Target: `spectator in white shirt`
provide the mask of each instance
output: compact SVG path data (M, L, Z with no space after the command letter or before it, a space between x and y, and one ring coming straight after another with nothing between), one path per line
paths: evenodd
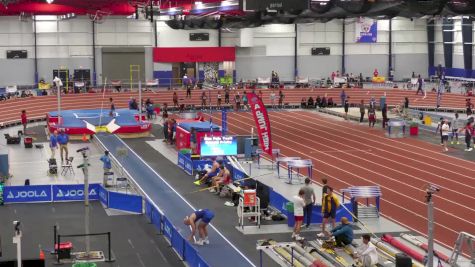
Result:
M441 130L443 144L444 148L443 151L447 152L448 150L447 145L448 141L449 133L450 128L447 120L445 118L442 123Z
M366 234L362 236L363 242L363 244L358 247L353 257L357 260L356 261L362 264L361 266L364 267L370 267L378 263L378 254L376 248L370 241L370 235Z
M304 212L303 210L305 205L304 197L305 193L303 189L300 189L298 195L293 197L294 211L294 216L295 220L294 231L291 238L295 238L297 240L303 240L303 239L300 235L301 226L303 222Z

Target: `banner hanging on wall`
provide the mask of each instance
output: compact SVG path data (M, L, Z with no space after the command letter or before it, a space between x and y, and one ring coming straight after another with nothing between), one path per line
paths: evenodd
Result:
M377 20L376 20L369 18L365 18L361 17L356 19L355 26L355 39L357 43L376 43L377 41Z
M259 140L262 150L272 157L272 144L270 123L267 112L266 108L262 101L256 94L252 93L248 93L247 96L256 125L258 134Z

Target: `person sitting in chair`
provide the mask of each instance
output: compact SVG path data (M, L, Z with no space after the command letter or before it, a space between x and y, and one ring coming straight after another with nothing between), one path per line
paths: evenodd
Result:
M213 177L217 175L219 171L219 168L221 164L221 162L219 162L215 159L214 161L213 159L212 167L208 170L206 174L204 175L198 180L193 183L196 185L201 185L201 184L206 182L210 177Z
M216 193L218 196L221 190L221 185L226 185L232 182L231 175L228 169L223 165L221 165L219 174L215 177L212 178L212 187L209 192Z

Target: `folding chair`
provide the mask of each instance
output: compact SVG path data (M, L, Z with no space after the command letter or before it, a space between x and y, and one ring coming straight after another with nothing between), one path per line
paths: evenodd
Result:
M68 172L74 175L74 169L72 164L74 157L70 157L66 160L65 164L62 165L62 170L61 175L66 175Z

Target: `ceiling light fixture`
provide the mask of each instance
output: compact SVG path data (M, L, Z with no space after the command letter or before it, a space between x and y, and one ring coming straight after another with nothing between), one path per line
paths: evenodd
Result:
M47 0L45 1L49 4L51 4L55 1L53 0Z

